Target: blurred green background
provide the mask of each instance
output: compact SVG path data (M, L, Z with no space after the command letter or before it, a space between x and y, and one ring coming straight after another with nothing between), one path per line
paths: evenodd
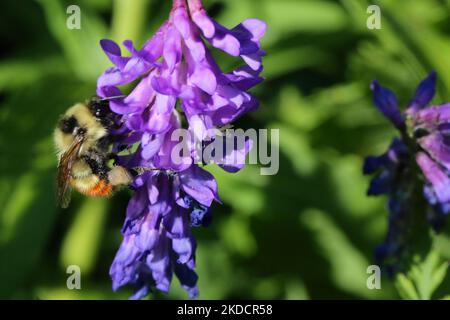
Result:
M258 166L250 166L234 176L213 167L224 204L213 206L214 221L211 227L194 230L199 243L197 254L200 294L203 299L241 298L268 299L349 299L414 297L413 293L398 292L390 279L383 279L381 290L368 290L366 268L373 262L373 249L383 240L388 224L383 198L367 198L365 194L369 179L361 174L363 156L382 153L396 133L373 106L369 83L375 78L397 92L402 105L407 103L419 81L433 68L439 73L439 89L435 102L450 101L450 0L429 0L375 1L355 0L330 1L320 0L203 0L208 12L228 28L249 17L264 19L269 27L262 45L267 52L264 75L268 79L253 92L262 100L259 110L239 120L236 128L280 128L280 170L276 176L260 176ZM96 77L110 64L97 42L104 37L120 41L132 38L139 47L168 16L171 1L151 0L88 0L68 1L46 0L9 0L0 3L0 197L0 298L47 299L126 299L132 290L125 289L112 293L108 270L121 239L120 230L130 193L123 191L108 200L93 200L74 195L70 209L62 211L55 206L54 191L56 160L51 134L59 115L74 102L83 101L94 93ZM437 241L444 250L418 266L421 276L407 275L402 280L404 287L418 292L421 298L440 298L450 292L450 277L443 272L434 274L431 260L445 261L450 249L449 241L444 237ZM370 30L366 28L367 6L375 3L381 6L382 30ZM81 30L66 29L66 8L71 3L81 7ZM70 265L79 265L82 271L81 290L68 290L66 268ZM152 298L187 298L175 278L169 295L155 294ZM217 55L224 69L230 69L236 61Z

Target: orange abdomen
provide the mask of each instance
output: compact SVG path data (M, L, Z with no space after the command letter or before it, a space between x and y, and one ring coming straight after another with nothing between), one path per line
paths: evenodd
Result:
M95 197L107 197L111 195L113 191L113 186L106 180L100 179L95 175L91 175L80 179L72 179L71 183L72 187L81 193L88 196Z
M105 180L100 180L94 187L88 190L87 191L86 195L93 197L106 197L112 194L113 186Z

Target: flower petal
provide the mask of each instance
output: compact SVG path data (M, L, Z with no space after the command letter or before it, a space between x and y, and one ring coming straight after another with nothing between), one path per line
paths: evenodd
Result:
M394 94L389 90L380 86L378 81L374 81L371 86L371 88L374 93L374 103L383 114L389 119L390 119L397 128L403 128L405 125L404 118L399 109L398 106L397 100Z
M431 101L435 94L436 79L437 75L434 71L429 74L427 78L422 81L417 88L415 95L410 104L408 108L413 108L411 109L419 110L425 107Z
M130 57L122 57L120 47L114 41L107 39L103 39L101 40L100 41L100 45L106 54L113 64L117 66L119 69L123 69L126 64L130 59Z
M450 179L436 163L429 157L423 152L419 152L416 156L416 160L426 178L432 185L438 199L441 203L450 201Z
M212 174L206 171L195 165L192 165L190 168L180 173L180 179L182 183L182 189L188 194L201 204L210 207L213 200L219 200L217 192L217 184Z

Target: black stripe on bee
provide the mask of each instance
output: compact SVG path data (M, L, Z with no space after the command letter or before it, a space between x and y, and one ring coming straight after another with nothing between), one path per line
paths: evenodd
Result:
M79 127L79 125L77 119L73 116L69 116L71 117L66 117L61 119L59 122L59 127L63 133L70 134L71 134L74 132L75 128Z
M84 155L84 159L91 169L93 173L93 174L97 175L102 179L107 180L107 176L108 174L109 168L107 165L105 156L103 154L90 151L85 157Z

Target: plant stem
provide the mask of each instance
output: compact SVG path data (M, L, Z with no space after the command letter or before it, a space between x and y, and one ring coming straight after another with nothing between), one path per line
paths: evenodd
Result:
M146 16L148 4L149 0L114 0L113 8L112 27L112 38L116 41L121 42L127 39L130 39L134 41L140 40Z

